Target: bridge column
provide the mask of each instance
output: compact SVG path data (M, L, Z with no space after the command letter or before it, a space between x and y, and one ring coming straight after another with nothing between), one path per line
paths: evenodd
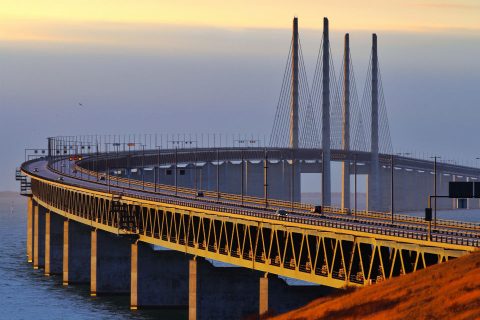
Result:
M290 286L277 276L266 276L261 272L239 267L216 267L206 260L198 258L189 262L189 320L206 319L242 319L248 317L256 317L267 314L286 312L301 306L320 296L327 294L333 290L319 286Z
M34 220L33 224L34 228L33 237L33 242L34 246L33 251L33 269L39 269L40 267L44 267L45 263L45 241L44 243L45 235L45 217L46 209L37 204L36 204L34 208Z
M128 293L130 289L130 260L131 256L130 247L131 243L129 239L100 230L91 230L90 283L90 295L95 296L99 293Z
M90 260L91 246L90 227L71 220L64 221L63 244L63 285L67 285L70 283L88 283L90 275Z
M27 218L27 258L29 263L33 262L33 229L34 211L35 203L32 196L28 197Z
M317 298L333 293L336 289L315 285L293 286L289 285L282 279L275 275L270 275L267 277L260 277L259 314L260 316L266 313L273 315L286 312L300 307L308 303Z
M215 267L209 262L198 257L196 260L190 260L189 265L189 320L212 319L241 319L249 316L258 315L259 309L259 294L258 279L263 275L259 272L244 268L224 267Z
M130 309L135 310L141 307L187 307L188 303L188 257L184 254L175 251L163 250L156 251L147 243L137 242L131 245L131 266Z
M47 211L45 215L45 275L48 276L52 274L61 274L62 270L63 238L63 228L64 218L61 216L50 211Z

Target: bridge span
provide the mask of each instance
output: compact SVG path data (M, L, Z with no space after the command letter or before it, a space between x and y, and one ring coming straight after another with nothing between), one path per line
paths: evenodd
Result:
M432 231L422 218L395 214L393 222L391 213L337 208L325 206L317 213L311 205L283 198L277 199L269 196L269 188L279 184L278 175L270 166L279 162L308 166L318 159L318 150L296 150L294 154L288 149L258 149L225 149L213 151L188 149L148 150L128 152L91 153L68 155L51 155L24 162L20 175L26 175L25 184L31 181L29 196L27 256L35 268L44 268L46 274L61 273L65 285L76 282L89 282L92 295L111 292L129 292L131 299L131 308L166 305L188 306L190 318L238 317L270 310L283 311L296 307L321 294L324 287L339 288L372 284L455 258L477 249L480 245L480 224L437 219ZM219 176L219 169L228 162L231 166L222 168L242 171L247 161L261 167L264 175L256 178L264 193L261 197L242 192L224 192L219 177L231 183L235 176ZM398 164L425 170L430 163L416 159L399 158ZM205 168L203 179L215 182L217 189L199 185L197 167L205 167L208 162L216 169ZM288 286L282 278L306 281L320 286ZM332 151L332 158L349 158L353 155ZM460 172L465 168L445 165L442 169ZM231 267L214 267L209 260L227 264ZM355 153L360 161L368 160L368 154ZM169 169L174 180L166 178ZM388 157L380 157L381 164ZM242 191L248 183L242 182Z

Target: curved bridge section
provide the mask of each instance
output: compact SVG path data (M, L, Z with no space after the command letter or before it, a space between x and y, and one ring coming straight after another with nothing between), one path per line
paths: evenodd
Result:
M268 292L269 280L274 275L336 288L367 285L443 262L475 250L480 246L480 224L438 220L432 234L423 219L397 214L393 223L387 212L356 211L324 206L318 213L309 205L291 201L205 190L200 195L198 188L159 183L158 173L153 172L154 181L134 179L121 171L153 164L166 169L174 166L175 173L180 167L187 168L189 163L212 162L236 161L240 158L255 161L265 158L264 150L243 150L231 149L220 152L164 150L139 153L91 154L76 161L67 157L48 157L25 162L21 171L31 179L31 194L29 205L27 254L37 268L43 265L47 274L52 272L55 257L53 241L62 248L62 262L58 262L57 271L62 273L65 285L72 281L74 261L85 254L90 262L90 274L83 277L84 281L90 281L92 296L99 292L101 251L110 249L100 247L100 237L115 237L109 244L125 243L126 253L125 257L114 260L120 264L127 258L130 284L122 289L131 293L131 308L152 304L141 297L147 289L141 286L141 267L143 246L155 246L181 253L189 271L184 274L189 298L181 303L189 305L190 314L197 316L197 308L202 308L197 296L197 285L202 268L198 264L204 258L241 268L236 274L249 270L258 273L257 280L260 284L258 308L260 313L266 312L274 303ZM268 154L269 162L290 157L294 161L315 159L314 150L300 150L292 157L288 150L275 150ZM87 254L77 247L88 242L90 250ZM64 226L54 232L54 219ZM263 186L267 194L269 182L265 177ZM229 268L212 268L224 271ZM168 260L173 263L178 256ZM292 286L285 291L293 292Z

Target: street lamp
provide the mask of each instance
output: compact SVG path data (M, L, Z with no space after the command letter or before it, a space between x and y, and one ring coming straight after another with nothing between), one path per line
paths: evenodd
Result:
M144 174L145 168L145 144L141 144L142 150L142 190L145 190L145 172Z
M178 192L178 181L177 177L178 159L178 147L175 147L175 162L174 173L175 191L175 196L177 196Z
M437 159L442 158L439 156L431 156L433 157L429 157L434 159L434 229L436 228L436 224L437 208Z
M268 153L267 148L265 148L264 153L264 194L265 208L268 208Z
M357 216L357 155L355 152L354 157L354 220L356 220Z

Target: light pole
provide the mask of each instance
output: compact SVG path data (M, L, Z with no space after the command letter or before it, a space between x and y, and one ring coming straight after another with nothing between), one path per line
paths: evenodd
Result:
M241 201L242 207L244 204L244 172L245 168L244 163L244 151L242 148L241 153Z
M175 196L177 196L178 192L177 174L178 160L178 147L175 147L175 166L174 171L175 189Z
M145 144L140 145L142 146L142 189L145 190L145 181L144 177L145 165Z
M355 152L354 157L354 220L358 219L357 218L357 155Z
M294 168L295 162L295 156L294 149L292 149L291 152L291 162L292 160L291 167L291 181L290 185L291 193L291 210L293 213L294 205L294 195L295 173L295 166Z
M268 159L267 148L265 148L264 153L264 194L265 208L268 208Z
M437 159L442 158L439 156L434 156L430 158L433 158L434 160L434 230L436 227L436 222L437 204Z
M156 146L158 150L157 159L157 167L154 168L154 190L156 193L157 189L157 180L159 180L159 177L158 177L160 173L159 166L160 168L160 154L161 146Z
M217 172L216 177L217 197L217 202L219 202L220 196L220 180L219 176L220 172L219 166L220 168L219 155L219 150L217 147L216 152L217 167L216 174Z

